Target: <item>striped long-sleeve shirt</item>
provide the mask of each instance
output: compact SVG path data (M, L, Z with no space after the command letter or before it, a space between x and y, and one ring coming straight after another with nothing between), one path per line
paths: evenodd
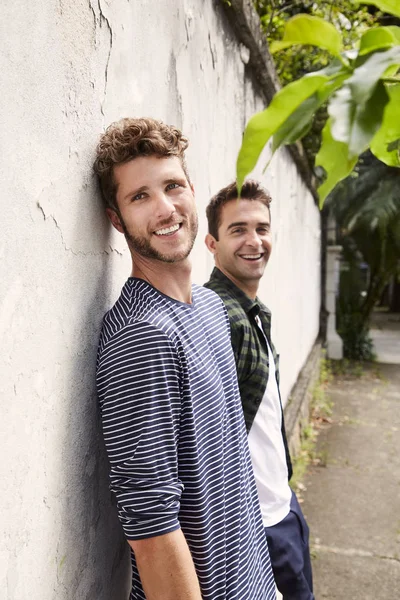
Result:
M275 598L274 585L250 459L229 334L228 318L220 300L214 293L199 286L192 286L192 304L181 303L165 296L142 279L129 278L118 301L105 317L99 345L97 369L97 381L105 441L111 467L111 487L117 498L119 517L128 541L169 533L181 527L190 548L204 600L269 600ZM132 552L133 582L131 600L145 599Z

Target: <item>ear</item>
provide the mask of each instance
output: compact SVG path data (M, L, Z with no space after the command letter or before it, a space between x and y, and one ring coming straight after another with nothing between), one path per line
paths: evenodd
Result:
M216 239L212 235L208 233L205 238L205 243L208 249L211 253L215 255L217 250L217 243Z
M119 217L116 211L110 208L107 208L106 211L107 215L115 229L121 233L125 233L123 228Z

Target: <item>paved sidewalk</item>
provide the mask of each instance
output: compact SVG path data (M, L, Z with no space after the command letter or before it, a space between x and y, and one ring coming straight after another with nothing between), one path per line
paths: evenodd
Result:
M375 313L373 316L370 334L373 341L378 362L392 364L400 364L400 314L380 313Z
M311 529L311 536L316 600L399 600L400 594L400 352L393 352L393 347L382 334L383 342L380 352L389 350L391 358L398 360L398 364L369 365L360 377L346 375L338 377L329 389L334 405L332 421L320 431L317 447L321 463L312 468L305 481L303 509ZM400 351L400 326L394 335Z

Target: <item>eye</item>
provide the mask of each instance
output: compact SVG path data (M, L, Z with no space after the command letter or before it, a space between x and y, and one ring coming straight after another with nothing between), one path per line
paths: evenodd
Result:
M232 229L232 234L240 234L244 232L244 228L240 227L235 227L237 228Z
M268 234L269 232L269 228L265 227L260 227L262 228L258 228L257 231L262 234Z
M181 186L178 183L174 182L173 183L169 183L166 187L166 190L169 191L173 189L175 189Z
M132 201L135 201L143 199L145 197L145 193L143 192L137 194L132 197Z

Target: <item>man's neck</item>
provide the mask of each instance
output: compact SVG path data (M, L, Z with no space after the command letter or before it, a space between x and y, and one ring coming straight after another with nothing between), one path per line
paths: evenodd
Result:
M216 267L242 291L250 298L255 301L258 291L259 283L258 279L253 282L244 282L241 280L236 279L233 275L227 272L219 266Z
M190 304L192 301L191 264L188 258L174 263L168 263L160 261L151 260L135 261L132 265L132 277L142 279L146 281L163 294L171 298L181 302Z

